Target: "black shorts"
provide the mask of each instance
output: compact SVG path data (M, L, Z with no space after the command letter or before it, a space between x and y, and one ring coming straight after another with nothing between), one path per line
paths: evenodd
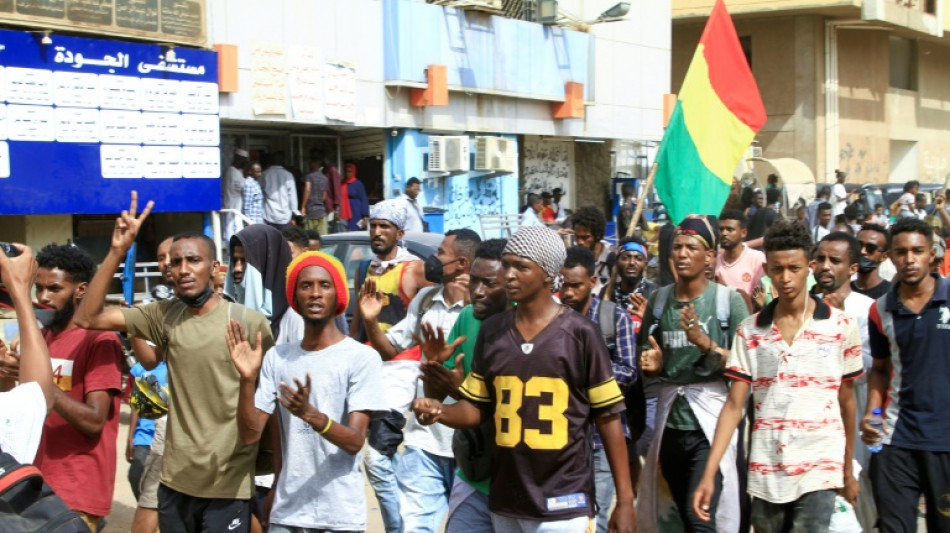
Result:
M250 500L222 499L201 498L187 495L169 488L162 483L158 488L159 510L159 529L164 533L216 533L220 532L237 533L248 533L250 529Z

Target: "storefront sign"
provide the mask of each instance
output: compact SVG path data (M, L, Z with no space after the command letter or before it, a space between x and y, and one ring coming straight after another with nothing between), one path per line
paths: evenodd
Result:
M26 25L57 30L83 31L105 35L141 38L165 42L205 46L207 39L206 28L206 0L0 0L0 22L7 24Z
M159 211L204 211L220 208L220 172L217 65L215 52L177 48L170 54L168 47L54 35L52 44L42 44L42 34L0 30L0 214L83 214L114 213L127 205L130 190L139 190L139 198L155 200Z

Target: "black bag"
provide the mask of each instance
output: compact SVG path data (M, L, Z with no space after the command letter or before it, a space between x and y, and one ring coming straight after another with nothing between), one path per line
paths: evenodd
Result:
M71 510L52 490L44 481L39 470L31 465L22 465L10 455L0 451L0 523L5 533L92 533L77 513Z
M453 437L452 448L458 467L468 481L479 482L489 478L492 471L493 463L494 430L493 419L473 429L456 430Z
M403 429L406 423L405 416L395 410L390 410L388 413L382 416L373 417L370 422L368 430L369 435L368 439L370 446L383 455L391 459L394 455L398 447L403 442Z

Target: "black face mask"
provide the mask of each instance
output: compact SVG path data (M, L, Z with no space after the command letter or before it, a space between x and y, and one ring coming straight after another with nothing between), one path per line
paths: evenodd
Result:
M875 270L879 266L880 262L877 262L865 257L860 257L858 263L858 269L860 273L866 274L871 272Z
M444 268L446 265L441 262L434 254L425 259L424 264L424 271L426 280L435 284L443 284L445 280ZM449 264L459 261L456 259L447 263Z
M210 299L214 292L210 284L206 287L205 291L196 296L190 297L180 294L177 295L181 301L190 307L195 308L199 308Z

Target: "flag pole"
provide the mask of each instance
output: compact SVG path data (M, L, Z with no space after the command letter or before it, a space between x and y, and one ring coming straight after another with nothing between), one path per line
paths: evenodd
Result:
M645 184L637 203L637 206L630 224L627 228L625 237L631 237L643 212L646 198L648 195L653 185L659 163L654 162L651 168Z

